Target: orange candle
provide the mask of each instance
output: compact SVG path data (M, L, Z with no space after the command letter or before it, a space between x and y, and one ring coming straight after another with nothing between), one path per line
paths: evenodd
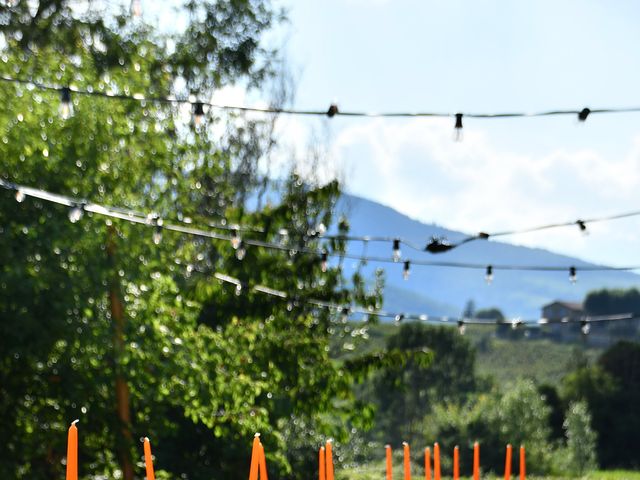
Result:
M155 477L152 457L150 443L149 438L145 437L144 440L144 453L146 472L146 476L147 480L155 480Z
M525 447L521 445L520 450L520 480L526 480L526 464L525 451Z
M425 480L431 480L431 467L430 450L427 446L427 448L425 448Z
M439 444L435 442L434 447L434 480L441 480L440 456L440 451Z
M453 480L459 480L459 447L455 445L454 449L453 460Z
M326 480L325 467L325 448L321 446L319 450L319 480Z
M259 449L260 439L259 441L260 433L255 433L254 437L252 449L250 469L249 480L257 480L258 476L259 460Z
M504 480L510 480L511 476L512 451L512 447L509 443L506 449L505 470L504 476Z
M331 440L327 440L325 448L326 464L326 480L334 480L334 471L333 464L332 449L332 445Z
M72 421L72 423L68 431L67 463L66 474L66 480L78 480L78 433L76 424L79 420Z
M407 442L403 442L404 467L404 480L411 480L410 463L410 450L409 445Z
M478 442L474 442L474 452L473 475L473 480L480 480L480 448Z
M263 446L260 442L259 445L259 475L261 480L268 480L268 478L266 466L266 459Z
M392 453L390 444L385 446L386 456L386 480L392 480Z

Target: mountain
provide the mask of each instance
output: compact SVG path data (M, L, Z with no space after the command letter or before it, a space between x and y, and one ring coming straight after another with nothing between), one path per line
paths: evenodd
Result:
M621 288L640 287L640 275L622 271L581 272L579 268L595 265L575 258L558 254L542 249L512 245L504 242L478 240L441 254L414 251L403 245L403 258L414 260L462 262L486 265L511 264L522 265L567 266L566 272L494 271L494 279L491 285L486 284L483 270L424 266L412 266L409 281L402 278L403 263L387 264L369 262L365 271L371 272L380 266L386 270L386 281L384 309L391 312L459 316L467 301L474 300L476 308L499 307L508 317L539 318L542 305L555 300L581 302L589 291L601 288ZM338 211L349 219L352 235L400 237L418 245L425 245L432 236L443 236L453 242L466 237L463 233L416 221L391 208L360 197L344 194L338 206ZM350 242L349 254L391 257L392 247L391 242L369 242L365 248L361 242ZM578 279L576 285L569 282L569 266L577 267ZM347 274L358 266L356 261L346 261L345 266Z

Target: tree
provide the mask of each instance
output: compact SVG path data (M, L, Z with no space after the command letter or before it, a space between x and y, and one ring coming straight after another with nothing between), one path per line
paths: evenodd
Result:
M387 350L404 350L427 349L433 353L433 362L427 366L416 363L410 360L402 370L387 368L380 372L373 381L377 410L377 428L382 441L397 443L407 440L422 439L422 419L431 409L435 402L461 402L475 387L475 354L470 342L459 334L455 328L429 326L419 323L406 323L401 326L399 332L387 338Z
M638 465L635 457L628 455L626 451L622 451L615 445L624 444L630 449L639 448L636 432L640 425L640 418L636 407L640 399L640 390L638 386L638 375L640 364L640 346L627 342L620 342L603 353L599 359L597 365L581 369L567 376L563 382L564 398L568 401L585 401L592 415L593 428L598 435L598 461L601 466L607 468L634 468Z
M132 478L139 447L134 439L151 436L160 469L173 477L205 478L228 477L246 466L252 433L262 430L271 468L281 475L294 477L281 438L292 416L314 419L327 411L347 418L352 400L350 372L328 357L329 334L344 328L336 314L305 302L311 298L329 302L370 306L380 303L379 290L365 291L360 276L347 283L335 266L324 273L316 256L301 254L301 247L343 252L343 240L321 241L316 233L320 224L331 226L340 187L335 181L323 185L291 173L274 188L262 167L274 143L272 118L260 120L210 110L204 128L184 121L181 109L165 104L73 95L74 117L59 118L57 92L40 91L21 84L0 84L1 179L107 204L156 214L148 221L242 224L253 227L240 235L272 243L283 241L284 253L249 247L243 260L227 242L208 241L163 230L160 244L152 241L152 229L85 213L79 222L70 223L67 208L28 198L16 203L14 192L0 191L0 371L0 434L6 446L0 453L0 475L5 478L61 479L66 431L69 421L81 418L82 475ZM263 86L275 62L261 46L261 36L278 17L267 1L189 1L186 5L189 23L185 31L168 37L123 14L79 9L74 1L41 1L35 13L26 2L3 8L0 23L4 37L0 73L13 77L89 89L160 97L196 93L207 99L212 89L234 83ZM289 301L263 295L250 288L260 283L285 291ZM213 278L218 270L240 279L244 288L239 292ZM250 201L269 191L278 191L269 205L250 210ZM218 122L228 125L224 134L207 127ZM338 228L344 234L349 228L343 221ZM176 49L164 47L171 39Z
M471 397L469 401L463 404L438 404L432 413L424 419L425 442L430 443L438 441L444 451L450 450L456 445L460 446L461 463L464 469L471 473L473 443L477 441L480 445L483 469L497 473L503 471L505 448L507 444L511 444L516 448L521 445L526 445L528 471L538 474L548 473L552 468L552 461L550 449L549 410L534 384L529 381L520 380L503 393L497 390ZM449 468L450 462L447 454L443 463ZM513 464L517 468L517 455Z
M597 435L591 427L591 418L586 402L571 403L568 409L567 416L563 425L565 429L567 440L568 462L572 472L582 475L587 472L596 468L596 453Z

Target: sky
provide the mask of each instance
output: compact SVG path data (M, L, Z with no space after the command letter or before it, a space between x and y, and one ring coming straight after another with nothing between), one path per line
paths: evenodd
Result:
M274 0L288 11L288 20L266 39L269 44L279 48L294 82L292 108L325 110L334 102L344 111L426 111L479 113L640 106L639 1L542 0L530 1L486 0ZM310 165L306 154L310 143L321 147L320 176L341 178L347 192L385 204L413 218L469 233L513 230L536 225L600 217L640 209L640 113L591 115L584 124L569 116L513 119L464 119L464 139L454 142L453 119L393 119L281 117L278 132L283 151L296 150L302 173ZM500 238L516 244L546 248L596 263L615 266L640 265L640 216L611 222L590 224L586 236L574 227ZM239 85L214 93L213 102L267 106L266 92L248 93ZM143 11L158 15L161 29L176 22L173 14L154 2L143 1Z
M360 0L290 0L279 3L288 9L288 22L279 32L279 41L295 82L294 108L326 109L334 101L342 110L399 111L490 112L640 106L639 2L551 1L522 2L502 1ZM282 118L280 126L281 140L303 150L311 137L322 142L325 151L324 168L342 179L348 192L388 205L415 219L470 233L503 230L601 216L640 209L640 113L593 115L583 124L573 117L506 119L464 119L464 139L453 142L453 119ZM594 262L619 266L639 264L640 217L591 225L586 237L575 227L509 237L512 243L546 248Z

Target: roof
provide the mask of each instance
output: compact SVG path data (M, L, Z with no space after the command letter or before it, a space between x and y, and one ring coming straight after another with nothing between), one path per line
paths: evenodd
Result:
M584 311L584 307L582 303L570 302L558 300L555 301L543 306L542 308L545 309L552 306L557 305L558 305L573 311L580 312Z

